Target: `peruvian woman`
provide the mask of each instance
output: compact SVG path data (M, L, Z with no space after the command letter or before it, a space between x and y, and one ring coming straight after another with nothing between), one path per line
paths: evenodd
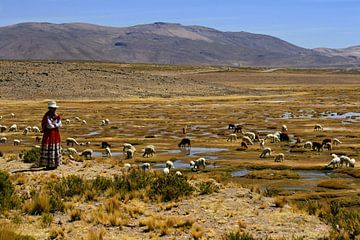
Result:
M62 125L61 120L61 116L55 112L58 107L55 101L49 101L48 104L48 110L43 117L41 126L42 126L43 137L42 140L41 151L40 166L44 167L44 166L48 169L56 169L60 165L61 161L61 147L60 145L61 141L59 129Z

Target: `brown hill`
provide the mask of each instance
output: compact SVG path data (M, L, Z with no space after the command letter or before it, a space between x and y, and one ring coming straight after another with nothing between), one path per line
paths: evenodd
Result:
M89 60L140 63L183 64L203 64L241 66L282 66L305 67L326 67L359 66L360 60L341 56L334 56L321 52L299 47L277 38L265 35L242 32L223 32L210 28L198 26L186 26L175 24L158 22L151 24L121 28L107 27L81 23L63 24L39 23L23 23L0 28L0 59L63 60Z

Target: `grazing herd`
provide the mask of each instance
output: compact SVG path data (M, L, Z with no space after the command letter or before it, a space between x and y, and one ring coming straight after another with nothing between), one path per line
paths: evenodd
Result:
M285 125L281 126L281 131L277 131L273 133L268 134L263 138L259 138L259 133L249 132L243 132L243 128L239 125L229 124L227 129L234 129L234 132L228 135L227 141L233 142L237 141L238 137L239 136L235 133L239 131L242 135L242 141L240 145L241 149L247 150L249 145L253 145L253 142L259 142L259 146L261 151L259 158L266 158L271 156L272 152L271 148L265 146L267 140L271 140L271 143L284 142L289 142L290 138L287 133L289 128ZM324 150L331 151L333 150L333 146L336 146L342 143L339 139L335 138L331 139L326 137L322 142L308 141L303 144L303 149L308 149L319 152ZM338 157L334 154L332 154L333 159L325 167L331 167L335 168L344 166L349 167L355 167L356 160L343 155L343 156ZM284 153L278 153L274 158L274 162L282 162L286 159ZM315 124L314 131L322 131L325 129L319 124ZM302 139L298 138L296 140L296 144L300 144Z
M272 149L266 146L266 142L270 141L270 143L289 142L291 137L288 134L288 127L282 124L281 131L270 133L261 138L258 132L244 131L242 126L238 124L229 124L228 129L232 131L228 136L226 140L228 142L235 142L239 139L241 139L240 147L244 150L246 150L257 141L259 144L260 153L259 158L267 158L272 156ZM73 137L69 137L65 139L67 148L62 150L65 154L66 152L71 160L78 156L82 156L86 159L92 159L94 156L94 152L91 148L86 149L79 153L73 146L86 145L90 145L90 142L80 143ZM307 141L303 144L303 148L319 152L324 150L331 151L333 150L333 146L336 146L342 143L338 138L326 138L321 142ZM350 167L355 167L355 159L343 155L339 156L333 153L331 161L325 166L335 168L343 166ZM130 143L123 143L123 153L127 160L134 158L137 149ZM190 168L195 171L206 168L206 160L203 156L190 162ZM156 154L155 145L148 145L144 147L142 157L147 158L153 157ZM111 149L111 145L107 142L103 141L100 148L104 149L103 156L111 158L113 155ZM29 135L31 132L40 134L40 129L36 126L28 126L22 130L23 135ZM9 127L0 125L0 132L17 132L18 128L17 124L13 124ZM191 148L191 140L186 137L181 139L178 145L179 148ZM172 169L174 169L174 163L170 161L166 161L163 171L164 174L169 174ZM284 153L277 153L274 157L274 162L282 162L286 159ZM110 119L102 119L100 122L100 126L106 126L110 124ZM142 163L141 169L146 170L150 170L150 163ZM319 124L314 125L314 131L322 131L325 129ZM78 117L73 118L81 124L87 124L87 121ZM9 140L4 136L0 138L0 144L5 144ZM13 139L13 144L17 146L21 144L21 139ZM185 135L188 130L186 125L181 131ZM71 119L66 119L65 121L66 125L71 123ZM128 168L134 167L127 163L123 167ZM36 142L40 142L41 138L37 136L35 137ZM301 143L301 139L297 138L296 143L297 144ZM183 175L178 170L175 175ZM236 134L241 134L241 138ZM11 117L16 116L13 113Z

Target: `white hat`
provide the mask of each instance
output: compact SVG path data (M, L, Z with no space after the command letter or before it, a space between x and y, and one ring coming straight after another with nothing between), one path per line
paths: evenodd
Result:
M57 108L60 106L57 106L55 101L51 101L49 102L48 103L48 108Z

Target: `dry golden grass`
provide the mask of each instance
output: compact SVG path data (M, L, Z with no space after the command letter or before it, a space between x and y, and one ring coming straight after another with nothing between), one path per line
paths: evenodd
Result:
M97 99L81 100L65 100L69 97L68 92L62 97L54 95L61 107L58 111L63 117L71 119L71 123L61 129L62 140L74 136L81 144L90 140L91 146L80 145L75 147L80 152L86 148L91 148L100 155L91 160L84 160L81 156L52 172L16 173L11 176L18 189L28 189L29 185L44 186L49 180L55 180L59 177L74 174L90 180L100 175L108 177L122 172L124 163L139 164L150 161L152 165L165 163L168 159L180 161L184 164L180 171L191 180L205 181L210 178L231 187L244 186L255 192L271 195L282 195L273 202L281 207L286 202L284 196L292 200L317 199L341 200L346 206L358 206L356 200L359 196L359 167L334 170L339 175L332 179L324 180L310 180L302 178L294 171L301 170L322 171L331 158L330 153L345 154L357 159L360 155L360 129L357 118L336 118L326 117L326 112L342 114L349 112L358 112L360 83L360 75L328 70L321 72L304 70L300 71L285 70L265 73L260 69L234 69L227 73L219 69L146 66L129 66L121 65L121 68L141 70L147 72L136 76L140 78L148 74L179 74L176 79L183 84L182 79L191 79L205 81L199 85L213 86L215 91L226 96L213 96L213 91L206 92L203 88L193 90L196 96L185 96L174 93L172 98L157 98L155 94L148 98L106 99L96 94ZM73 202L73 207L65 207L65 216L76 219L80 218L82 222L107 226L125 226L130 222L140 222L153 229L151 234L155 238L161 235L173 235L181 228L191 228L193 223L185 223L183 219L169 219L151 215L148 211L148 204L156 205L148 195L149 189L129 192L120 197L114 188L110 188L98 196L94 189L87 189L83 195L75 196L67 200ZM276 153L285 152L285 161L281 163L273 163L273 158L259 159L260 152L258 142L244 151L236 151L241 141L229 143L225 140L232 131L227 129L228 123L241 124L245 131L259 131L261 137L279 130L284 123L288 126L291 139L301 138L303 142L297 145L293 142L265 143ZM0 115L4 116L0 124L10 126L14 121L21 130L28 125L39 125L42 116L46 110L46 100L6 100L2 97ZM24 135L20 131L13 133L1 133L10 139L19 138L23 139L21 146L13 146L10 142L1 146L7 161L1 162L3 168L9 171L23 169L29 166L18 161L18 153L35 145L35 134ZM304 141L321 141L325 138L338 137L343 143L334 147L333 152L304 150L302 146ZM178 150L177 145L183 137L191 138L193 148L223 148L227 150L213 153L208 152L189 155L178 153L170 153L169 150ZM40 195L25 203L24 212L48 211L48 198ZM193 173L188 166L189 162L203 156L207 158L208 167ZM124 142L135 144L137 151L133 159L126 159L121 153ZM107 141L112 144L111 151L116 154L110 159L100 156L103 151L99 146L102 141ZM154 144L157 151L154 157L144 158L141 151L148 144ZM172 212L181 207L180 203L170 203L159 205L160 211ZM98 204L101 206L80 215L76 207L80 203L86 205ZM245 168L253 172L246 177L230 177L233 172ZM217 214L223 210L219 204L203 206L207 210L213 210ZM112 64L87 63L89 67L114 68ZM321 132L314 132L313 127L318 122L326 128ZM87 125L82 125L74 120L75 115L87 120ZM110 118L110 126L100 126L100 119ZM230 211L225 214L229 219L236 216L236 212ZM264 202L259 208L257 214L269 207ZM9 118L11 112L23 117L14 119ZM294 118L283 117L285 112L291 112ZM194 233L200 235L202 231L193 226ZM287 186L295 186L301 189L287 190ZM182 134L182 128L187 125L187 134ZM240 94L236 93L239 88L245 90ZM210 192L207 188L203 187L204 192ZM155 136L155 138L145 138L145 136ZM204 95L197 95L202 90Z
M25 212L29 214L36 215L43 213L43 212L48 213L50 210L50 202L48 193L45 191L41 191L40 193L36 194L34 198L27 200L24 204L23 208L24 212Z
M194 239L201 239L204 233L204 231L201 226L196 223L195 223L190 230L190 232Z

